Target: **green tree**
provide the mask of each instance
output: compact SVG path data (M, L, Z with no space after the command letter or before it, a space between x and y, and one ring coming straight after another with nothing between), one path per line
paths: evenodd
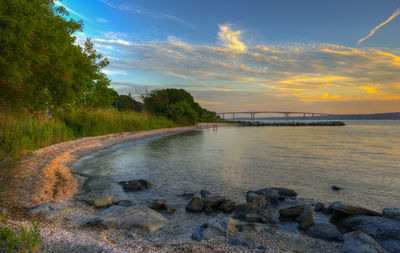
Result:
M112 102L109 97L99 98L105 94L111 94L107 91L110 81L101 71L109 62L95 51L90 40L86 41L84 48L74 43L76 39L73 35L76 31L81 31L83 25L81 21L67 20L68 12L62 7L55 7L53 0L0 0L0 107L24 108L34 110L52 107L62 107L68 105L81 104L93 106L110 106Z

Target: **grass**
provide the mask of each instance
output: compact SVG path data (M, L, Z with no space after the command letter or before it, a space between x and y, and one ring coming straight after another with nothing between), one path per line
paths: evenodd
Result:
M0 113L0 170L1 176L13 169L18 161L24 153L29 155L29 152L46 146L64 141L90 136L96 136L114 133L119 133L131 131L146 130L173 127L178 126L173 122L165 118L153 116L145 113L127 112L122 112L112 109L84 109L77 108L68 110L61 110L52 113L52 117L48 117L45 113Z

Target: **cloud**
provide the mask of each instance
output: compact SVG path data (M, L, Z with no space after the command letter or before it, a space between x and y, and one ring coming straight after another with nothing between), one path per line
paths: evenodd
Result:
M393 101L399 99L400 91L400 50L383 48L358 48L329 44L297 44L293 43L279 46L263 44L253 45L244 45L241 41L240 34L229 26L228 28L220 29L216 41L224 41L221 46L191 44L172 38L165 41L152 41L144 43L134 42L120 39L94 39L96 47L110 45L121 52L118 57L110 58L111 63L110 68L127 72L132 71L141 71L154 73L176 78L187 85L184 88L194 92L221 92L226 96L230 94L247 94L247 101L243 100L237 101L238 105L245 106L249 109L256 109L250 102L255 95L264 97L264 105L274 107L265 101L278 101L284 105L308 105L323 102L338 101L365 101L369 103L373 101ZM202 95L196 99L207 101L217 101L223 104L207 104L213 108L219 108L223 106L233 106L233 99L226 102L223 98L212 96L208 93L209 98ZM180 84L164 83L171 87L184 87ZM289 104L283 100L292 100Z
M398 8L389 18L382 23L377 26L373 29L371 31L367 36L361 39L357 42L358 45L362 42L370 37L379 29L383 26L388 23L392 20L397 16L400 14L400 8Z
M149 17L155 19L159 19L172 21L180 24L184 25L193 29L196 29L196 26L188 22L173 15L161 13L159 12L148 10L144 8L130 4L130 2L128 1L120 0L114 1L117 3L112 3L111 1L107 0L98 0L103 3L109 7L122 11L132 13Z
M107 19L103 18L96 18L96 21L100 23L109 23L109 21Z
M87 21L92 22L91 19L88 18L73 10L64 4L58 1L54 1L54 3L55 5L64 7L67 11L81 18L82 19Z
M247 48L245 44L240 41L241 31L234 31L232 30L230 25L220 25L219 28L220 32L219 30L218 36L219 38L222 42L225 47L234 51L243 52L245 52Z

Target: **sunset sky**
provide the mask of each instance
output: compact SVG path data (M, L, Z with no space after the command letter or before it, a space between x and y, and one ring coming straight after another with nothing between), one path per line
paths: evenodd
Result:
M60 4L69 10L71 18L85 22L83 32L76 33L77 43L82 43L86 37L91 37L97 50L110 59L110 65L104 71L112 81L112 86L120 93L135 92L139 90L171 87L187 89L203 107L220 112L226 111L265 110L307 111L330 113L400 112L400 1L396 0L338 0L332 1L310 0L301 1L297 0L272 1L260 0L203 0L199 1L185 0L63 0Z

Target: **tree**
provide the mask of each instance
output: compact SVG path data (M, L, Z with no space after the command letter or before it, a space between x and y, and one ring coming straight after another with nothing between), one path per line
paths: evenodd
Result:
M106 94L110 94L109 88L110 80L101 71L109 62L94 50L91 40L86 41L84 48L78 45L74 44L76 39L72 33L82 30L83 25L82 21L67 20L62 16L68 16L68 12L62 7L55 7L53 0L1 0L0 6L0 106L5 107L24 108L33 110L81 104L93 106L110 106L112 102L109 97L100 97Z

